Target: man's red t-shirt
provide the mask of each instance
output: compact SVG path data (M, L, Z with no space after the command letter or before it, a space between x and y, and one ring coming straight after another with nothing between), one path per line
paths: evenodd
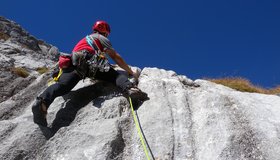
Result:
M85 50L89 51L89 52L94 54L95 52L93 48L89 45L86 39L87 38L84 38L78 42L75 47L74 46L73 52L82 51L80 50ZM90 36L93 37L91 38L98 39L104 49L105 51L105 49L109 49L114 50L112 47L111 43L110 43L109 39L102 35L98 33L94 33Z

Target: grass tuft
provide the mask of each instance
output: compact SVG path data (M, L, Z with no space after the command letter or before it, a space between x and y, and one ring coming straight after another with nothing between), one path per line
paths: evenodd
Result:
M12 68L11 71L13 73L21 77L25 78L29 76L29 72L25 69L21 67L14 67L16 68Z
M6 41L6 40L10 38L9 35L6 34L2 32L0 32L0 39L2 39Z
M50 70L46 67L38 67L36 70L38 73L43 74L49 71Z
M274 87L276 88L266 89L262 87L258 86L257 86L253 84L248 80L244 78L240 77L227 77L225 78L212 79L206 78L205 79L215 83L223 85L239 91L246 92L256 93L269 94L279 94L280 92L280 86Z

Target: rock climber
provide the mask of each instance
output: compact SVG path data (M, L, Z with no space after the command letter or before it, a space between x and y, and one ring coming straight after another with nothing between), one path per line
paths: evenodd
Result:
M65 95L71 91L79 81L87 77L112 83L119 87L124 93L133 98L136 98L143 101L147 99L147 94L143 92L135 86L135 84L130 81L127 76L116 71L109 63L106 56L109 56L116 64L127 72L131 76L136 80L138 80L138 74L132 71L131 69L121 56L112 46L108 38L111 31L108 23L104 21L96 21L92 28L93 29L93 33L85 37L78 42L75 46L72 52L70 59L61 56L59 60L59 66L62 72L57 82L51 85L41 94L37 97L32 107L33 117L34 123L46 127L48 124L46 118L48 108L56 97Z

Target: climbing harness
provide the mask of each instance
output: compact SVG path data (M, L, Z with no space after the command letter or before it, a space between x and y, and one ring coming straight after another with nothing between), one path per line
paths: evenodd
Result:
M150 159L149 153L146 146L147 143L148 146L148 144L144 136L139 123L138 118L135 113L135 111L134 111L132 102L131 97L127 97L129 98L129 101L133 117L137 130L138 134L140 138L141 143L145 153L147 160L151 160ZM152 156L153 160L155 159L150 148L149 147L150 153ZM146 144L145 143L146 141Z

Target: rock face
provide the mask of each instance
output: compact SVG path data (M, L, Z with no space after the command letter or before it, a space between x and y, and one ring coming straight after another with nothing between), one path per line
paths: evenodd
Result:
M192 81L185 76L179 75L172 71L154 68L144 68L141 73L138 87L149 95L150 99L146 101L138 108L137 113L144 135L152 152L151 158L163 160L230 160L280 160L280 96L238 92L226 87L203 80ZM49 109L47 119L51 130L46 130L35 125L32 120L31 106L36 96L46 88L46 84L49 74L38 75L34 74L34 78L21 89L16 87L13 95L0 103L0 159L11 160L17 159L52 160L75 160L79 159L86 160L102 160L106 159L125 160L139 160L146 159L133 119L129 103L116 87L111 84L103 82L93 82L89 79L79 82L71 92L65 96L56 98ZM50 131L54 133L50 139L45 138L50 136ZM35 50L31 50L26 56L32 54ZM0 50L2 56L9 57ZM9 45L16 45L9 41Z
M20 90L27 87L33 81L40 75L36 70L39 68L41 68L53 66L54 61L59 53L57 48L44 42L44 41L36 39L23 29L16 23L12 21L8 20L3 17L0 17L0 88L1 86L0 95L0 103L12 96ZM23 78L14 72L19 68L23 69L30 75L26 78Z
M152 68L144 68L141 73L139 87L149 95L150 100L144 102L137 111L141 126L155 159L197 159L201 160L210 159L260 159L278 160L280 156L280 98L277 96L247 93L243 93L203 80L192 81L184 76L178 76L175 72ZM42 132L32 121L31 104L35 95L45 87L46 78L43 74L39 79L20 93L0 104L0 109L12 105L18 108L9 111L5 118L0 121L1 146L0 155L3 159L90 159L98 160L109 159L145 159L145 155L136 130L127 99L121 95L113 85L102 82L93 83L88 80L81 82L67 95L57 98L49 108L48 121L53 131L57 131L55 135L47 141ZM193 86L198 83L200 87Z

